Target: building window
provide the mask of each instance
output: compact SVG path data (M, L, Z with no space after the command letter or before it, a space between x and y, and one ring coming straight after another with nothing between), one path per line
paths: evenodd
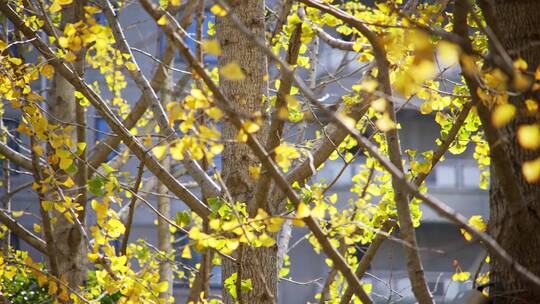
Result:
M196 33L197 23L195 19L194 19L190 26L186 30L189 36L184 38L183 40L190 50L192 54L195 54L196 48ZM205 11L204 16L203 32L202 35L203 39L209 39L208 31L210 22L215 24L215 17L210 11ZM212 55L206 54L204 56L204 63L212 67L217 64L217 57ZM165 48L165 38L164 33L160 41L160 51L163 55ZM183 59L181 56L177 60L183 63Z
M480 180L480 177L481 173L478 167L473 164L467 165L469 164L465 164L462 168L463 169L463 173L462 186L465 188L478 188Z
M18 121L11 119L3 119L3 123L4 127L7 132L7 146L15 151L19 152L19 134L17 131L18 125ZM11 162L9 167L12 171L11 172L12 175L17 175L18 167L15 163ZM0 159L0 176L4 177L4 159ZM5 132L2 129L1 132Z
M110 127L104 119L98 116L95 120L95 139L96 143L99 142L105 138L107 134L109 134L111 131ZM107 161L111 160L113 157L117 155L117 152L114 150L107 156ZM111 147L115 149L117 147Z

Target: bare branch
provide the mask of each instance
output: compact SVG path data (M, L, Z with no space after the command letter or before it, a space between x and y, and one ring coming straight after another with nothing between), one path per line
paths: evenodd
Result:
M4 142L0 142L0 154L7 158L15 164L29 171L33 170L32 164L32 160L26 156L16 151L11 148Z
M134 215L136 206L137 196L133 194L131 201L129 205L129 210L128 217L127 221L125 225L126 229L123 239L120 251L121 255L126 255L127 247L129 241L129 237L131 230ZM135 183L133 187L133 192L138 193L141 182L144 169L144 163L141 162L139 166Z

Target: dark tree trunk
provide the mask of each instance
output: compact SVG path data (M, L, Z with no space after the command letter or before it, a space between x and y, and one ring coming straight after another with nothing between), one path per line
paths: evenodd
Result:
M519 146L516 136L519 125L533 123L536 118L523 115L524 110L519 112L518 118L501 130L501 135L508 143L505 148L512 163L512 168L528 209L517 216L510 216L509 205L514 203L506 199L496 172L492 166L491 172L492 180L490 192L490 215L489 232L516 260L535 274L540 275L540 196L540 183L528 184L520 170L524 161L535 159L540 156L540 151L533 151L524 149ZM501 43L513 59L522 57L528 64L529 70L534 72L540 63L540 49L537 44L540 39L540 0L491 0L482 2L488 24L497 34ZM506 264L494 259L491 271L491 281L494 285L490 291L496 303L538 303L540 299L540 287L530 284L524 280ZM523 102L526 97L518 96L510 100L520 109L524 108Z

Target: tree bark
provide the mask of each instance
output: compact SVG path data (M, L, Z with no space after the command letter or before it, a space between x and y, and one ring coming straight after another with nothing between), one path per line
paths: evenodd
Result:
M235 109L238 113L252 115L258 111L262 113L264 106L264 97L267 93L267 82L265 78L267 71L267 62L265 53L244 36L234 23L226 16L216 20L216 31L222 53L218 60L220 68L232 62L238 63L246 77L241 81L232 81L221 78L220 83L225 95L233 101ZM238 274L237 280L245 280L250 279L252 283L252 290L238 295L238 302L243 303L272 303L276 300L277 278L277 246L256 248L241 246L238 250L236 263L224 260L223 265L223 280L228 279L234 272ZM223 176L224 182L234 201L251 203L256 182L249 175L248 167L259 165L256 157L245 143L228 142L235 139L238 131L231 123L226 121L223 125L223 137L226 142L222 156ZM265 37L264 6L264 0L236 0L229 2L232 12L257 35L261 37ZM225 303L234 303L234 299L224 289L223 296ZM251 204L248 209L251 215L255 208L255 204ZM259 134L264 133L260 129Z
M515 120L500 130L502 137L506 139L505 149L510 158L515 175L526 204L527 210L516 215L510 215L509 206L515 202L509 201L502 189L501 179L492 165L491 172L489 232L515 259L533 273L540 275L540 234L534 232L540 230L540 186L538 182L531 184L526 181L521 172L521 167L524 161L535 159L540 156L540 151L527 150L520 147L516 136L518 128L521 124L529 124L535 122L535 117L528 117L522 114L517 116ZM481 2L489 26L493 29L502 45L508 52L512 58L523 58L528 64L529 68L533 74L540 62L540 50L535 44L540 38L540 20L537 15L540 10L540 2L535 0L514 1L510 0L485 0ZM526 281L508 265L495 258L491 269L491 282L494 284L490 291L495 303L536 303L540 297L540 290ZM517 96L509 99L519 109L523 109L524 96ZM528 230L532 233L522 233Z
M57 220L53 228L53 235L55 250L57 257L59 273L70 287L74 288L83 285L86 277L87 251L87 245L85 240L76 224L71 223L64 215L56 211L52 211L53 215ZM49 112L51 116L50 121L57 124L62 123L71 124L76 122L76 102L74 94L75 90L73 86L63 77L58 73L56 73L53 80L52 96L47 101ZM69 23L75 23L83 13L83 0L78 0L63 9L61 24L64 26ZM77 136L74 127L72 136L75 143ZM80 53L78 61L74 63L80 67L81 63ZM82 69L77 68L77 72L80 73ZM77 185L84 188L87 185Z
M170 225L161 217L157 216L158 226L157 234L158 240L158 248L165 256L169 257L172 251ZM173 275L171 261L167 258L165 258L160 261L159 270L160 282L164 281L168 282L168 289L158 295L166 304L173 293ZM163 183L159 182L157 184L157 208L160 213L170 219L170 200L167 196L168 192L168 188ZM171 71L167 71L165 66L160 66L166 76L165 77L163 87L162 85L161 100L162 106L165 107L171 100L171 95L173 84ZM161 164L165 170L170 171L171 167L171 162L170 158L167 154L161 162ZM167 48L170 47L170 42L167 40Z

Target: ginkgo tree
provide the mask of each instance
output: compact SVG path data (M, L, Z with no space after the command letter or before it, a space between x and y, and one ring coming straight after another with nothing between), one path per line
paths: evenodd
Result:
M422 222L421 203L459 227L466 240L478 242L489 252L490 272L475 276L495 303L510 303L516 296L525 303L540 299L539 237L534 231L540 227L540 115L538 109L540 51L535 46L540 26L535 14L540 8L536 1L353 1L283 0L267 3L263 0L173 0L167 1L1 0L2 31L0 39L0 114L19 113L17 149L12 148L13 131L1 124L0 155L3 159L3 204L0 213L2 252L0 256L0 299L10 304L15 282L27 289L34 281L40 297L54 303L173 303L172 285L176 279L190 280L189 303L278 303L278 278L288 271L287 249L291 226L307 227L310 244L332 268L318 297L322 303L374 303L363 277L384 240L399 230L412 292L419 303L435 303L423 271L415 230ZM472 147L481 173L480 188L490 187L491 219L464 218L446 203L430 195L424 182L447 153L459 154ZM367 71L342 92L335 104L328 104L317 89L329 81L317 78L319 41L353 54L354 61L368 64ZM420 112L433 118L442 130L434 151L401 150L397 100L421 101ZM118 15L131 4L143 10L166 40L160 55L146 54L158 65L154 72L143 68L127 35ZM339 197L331 191L335 182L311 179L328 161L339 157L348 165L361 155L365 158L350 190L359 197L347 205L338 203ZM129 237L138 206L144 203L157 215L158 247ZM24 188L31 188L36 193L37 219L30 227L20 220L31 214L8 202ZM100 115L111 130L98 142L89 142L89 116ZM221 264L223 281L221 298L209 293L210 271ZM13 233L43 255L44 263L9 245ZM32 176L32 182L14 189L10 177L17 170ZM178 257L190 260L196 252L203 255L195 269L188 271L176 262ZM442 84L450 67L461 76L450 91ZM171 214L170 196L184 203L187 211ZM141 92L138 100L130 100L125 90L130 82ZM184 77L173 77L178 53L182 59ZM455 281L470 280L470 274L456 265ZM188 240L179 247L172 237L178 231ZM155 208L145 195L154 189L158 196ZM369 246L360 260L358 242ZM193 38L185 33L192 23L197 28ZM209 65L206 55L217 57L217 66ZM307 136L308 129L317 128L315 139ZM137 171L125 167L127 163L137 163Z

